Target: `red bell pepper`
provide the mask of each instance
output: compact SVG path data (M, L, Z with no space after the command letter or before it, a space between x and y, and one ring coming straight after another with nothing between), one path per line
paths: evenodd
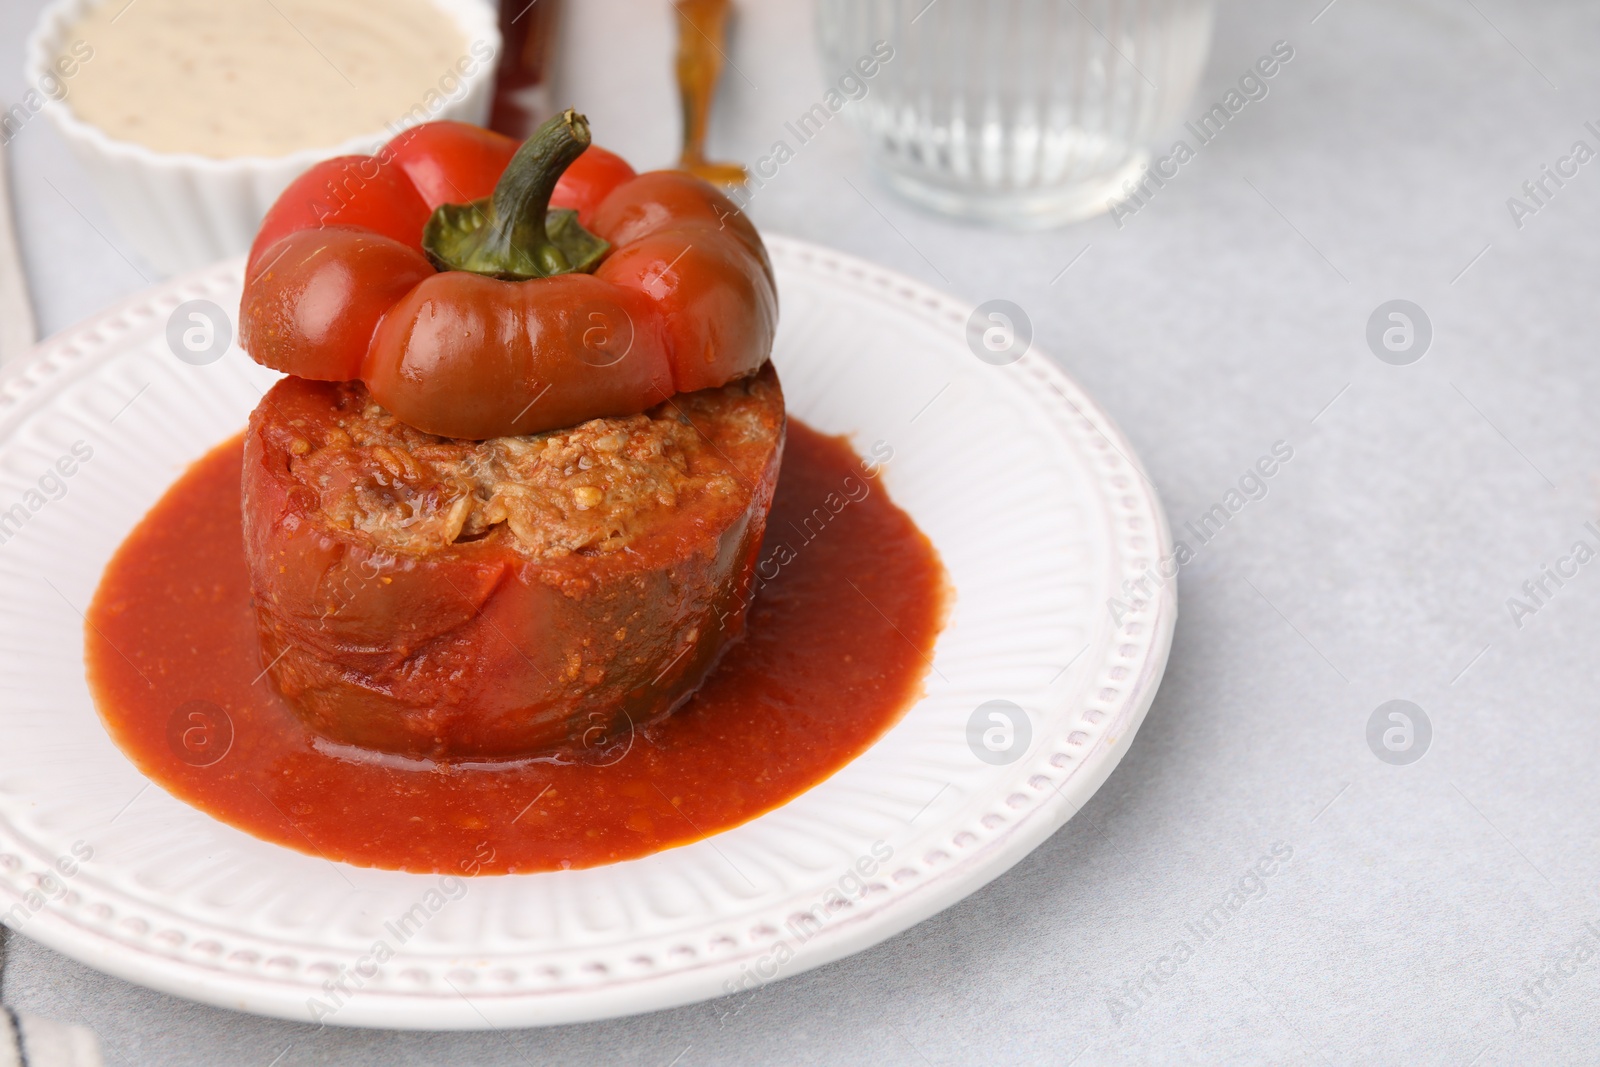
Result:
M377 402L414 428L444 436L477 439L558 429L592 418L638 414L676 392L714 387L758 370L770 354L778 309L772 271L759 235L729 200L706 182L674 170L637 175L623 159L591 144L586 119L570 110L548 121L525 144L470 125L440 121L406 130L372 156L346 156L323 162L292 183L265 217L249 258L241 310L240 343L258 363L302 377L330 381L363 380Z

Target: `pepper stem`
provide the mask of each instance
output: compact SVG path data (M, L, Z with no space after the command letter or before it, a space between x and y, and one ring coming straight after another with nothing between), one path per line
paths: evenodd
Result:
M594 270L611 246L579 226L574 210L549 210L549 200L562 173L592 143L587 119L570 108L541 125L514 154L490 197L464 205L444 204L434 211L423 231L423 251L438 269L469 271L512 281Z

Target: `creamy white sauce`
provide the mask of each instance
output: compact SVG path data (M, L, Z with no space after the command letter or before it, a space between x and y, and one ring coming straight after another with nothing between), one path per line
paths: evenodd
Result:
M68 104L79 117L113 137L161 151L193 153L211 157L278 156L302 149L331 147L358 135L381 133L415 108L461 92L461 72L482 69L489 51L483 42L472 51L455 21L430 0L132 0L108 0L86 15L64 38L88 42L95 55L73 81Z

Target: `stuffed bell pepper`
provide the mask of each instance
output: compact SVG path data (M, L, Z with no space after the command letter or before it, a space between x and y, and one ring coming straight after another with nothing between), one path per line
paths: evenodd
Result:
M330 741L425 759L490 759L577 752L670 712L690 696L743 629L747 592L777 477L785 426L782 392L769 361L777 311L772 271L758 234L727 198L702 181L674 170L636 174L622 159L591 144L586 120L569 109L521 143L459 123L430 123L402 133L373 156L340 157L315 167L287 188L265 219L249 256L241 309L240 341L255 360L288 375L267 393L249 421L243 491L246 545L266 673L297 712Z

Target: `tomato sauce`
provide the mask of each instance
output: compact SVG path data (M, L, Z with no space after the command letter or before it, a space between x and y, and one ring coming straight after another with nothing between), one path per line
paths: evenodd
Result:
M260 654L243 549L240 507L242 441L234 438L194 464L129 535L108 566L88 615L86 648L91 689L112 738L146 775L176 797L257 837L330 860L422 873L487 874L578 868L625 860L694 841L754 818L829 777L883 734L919 696L944 615L945 575L933 546L842 439L826 437L791 419L786 452L759 564L746 635L691 701L665 720L596 737L579 753L505 763L436 763L339 748L313 735L273 690Z

